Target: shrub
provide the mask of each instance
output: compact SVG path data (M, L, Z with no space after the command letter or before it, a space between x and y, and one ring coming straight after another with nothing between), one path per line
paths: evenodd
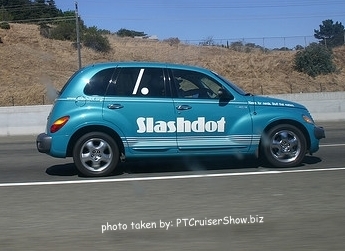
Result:
M39 25L40 35L46 38L50 38L51 36L51 32L52 28L48 25L44 23L40 23Z
M40 35L46 38L58 40L69 41L75 41L76 39L76 33L75 24L72 22L62 22L56 25L52 25L45 23L39 23L39 25Z
M305 48L301 45L296 45L295 48L295 50L299 51L304 49Z
M170 46L174 45L178 45L180 42L179 38L175 37L171 37L167 39L162 40L164 41L163 42L169 43Z
M75 42L77 39L75 24L72 22L63 22L56 25L52 27L46 24L40 24L40 34L45 37L51 39L62 40L73 41L72 47L77 48L77 43ZM85 28L81 27L80 32L81 37L80 38L84 46L92 49L98 52L108 52L111 48L109 41L107 37L103 36L103 34L108 34L111 32L104 30L99 30L95 27Z
M326 74L334 72L336 68L333 62L333 54L331 49L328 49L324 46L316 43L312 43L303 50L297 52L295 58L295 69L300 72L306 73L310 76L315 77L322 74Z
M0 28L3 29L10 29L10 26L8 22L1 22L0 24Z
M108 52L111 48L109 41L107 38L108 37L103 36L101 32L100 32L94 27L92 27L87 30L83 37L83 45L92 49L98 52Z
M71 22L63 22L51 29L49 35L51 39L61 40L74 41L76 40L76 35L75 24L74 24Z

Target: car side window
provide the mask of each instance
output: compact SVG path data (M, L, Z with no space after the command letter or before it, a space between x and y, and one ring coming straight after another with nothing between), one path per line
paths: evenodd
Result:
M88 96L97 95L104 96L108 85L111 79L115 69L113 68L108 68L110 69L105 69L100 71L93 76L86 85L84 89L85 96L86 95L90 95Z
M218 98L218 89L222 88L221 84L216 81L210 77L202 73L191 71L186 70L172 69L173 78L177 92L179 98L186 98L211 99Z
M165 97L166 93L163 69L159 68L132 68L120 68L116 78L112 80L108 88L106 95L109 96L125 96L129 97L131 96L144 97Z

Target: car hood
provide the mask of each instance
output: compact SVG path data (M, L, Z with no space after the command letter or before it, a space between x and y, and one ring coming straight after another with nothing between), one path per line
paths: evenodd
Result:
M304 105L294 102L282 99L280 99L264 96L253 96L247 100L251 104L259 106L281 107L288 107L293 108L306 109L306 107Z

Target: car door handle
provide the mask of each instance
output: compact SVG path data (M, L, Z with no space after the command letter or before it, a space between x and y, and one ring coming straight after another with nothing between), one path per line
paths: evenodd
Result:
M187 105L180 105L175 108L178 110L188 110L192 108L191 106Z
M108 109L120 109L124 107L123 105L119 104L110 104L106 107L108 107Z

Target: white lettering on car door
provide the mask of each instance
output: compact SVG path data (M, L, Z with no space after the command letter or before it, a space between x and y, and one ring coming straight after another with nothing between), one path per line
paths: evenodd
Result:
M183 132L206 132L210 133L215 132L225 132L225 126L226 122L224 117L220 118L220 120L216 121L206 121L205 117L198 117L197 120L193 121L186 120L182 117L178 117L176 121L156 121L151 117L146 118L144 117L140 117L136 120L138 128L137 133L173 133L178 132L176 133Z

